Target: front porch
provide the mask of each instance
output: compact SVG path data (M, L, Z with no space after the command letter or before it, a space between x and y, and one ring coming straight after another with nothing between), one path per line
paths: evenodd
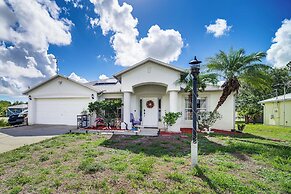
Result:
M128 129L135 127L146 129L151 128L164 130L165 126L163 122L163 117L166 112L179 112L179 101L178 90L168 90L167 85L159 83L143 83L132 87L132 91L127 91L123 92L123 122L127 124ZM180 127L175 125L176 130L179 131ZM125 129L125 125L120 128Z

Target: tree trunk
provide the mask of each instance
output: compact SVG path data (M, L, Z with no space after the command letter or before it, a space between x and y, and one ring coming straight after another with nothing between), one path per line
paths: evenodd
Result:
M238 79L235 77L232 78L228 80L222 85L223 89L222 95L221 96L218 102L216 107L213 112L216 112L219 108L226 100L231 93L233 92L237 92L240 86Z

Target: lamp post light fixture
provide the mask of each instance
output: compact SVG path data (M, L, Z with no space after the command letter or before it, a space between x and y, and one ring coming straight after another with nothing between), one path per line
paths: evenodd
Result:
M191 65L192 84L192 132L191 151L191 166L193 167L197 165L198 163L198 150L197 131L197 102L198 92L197 88L198 82L198 78L200 71L200 65L201 61L197 60L196 55L193 60L188 63Z

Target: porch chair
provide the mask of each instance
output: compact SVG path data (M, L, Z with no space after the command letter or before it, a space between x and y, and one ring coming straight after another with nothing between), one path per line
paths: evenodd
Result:
M132 126L139 125L141 125L141 120L135 120L133 113L130 113L130 121L132 124Z

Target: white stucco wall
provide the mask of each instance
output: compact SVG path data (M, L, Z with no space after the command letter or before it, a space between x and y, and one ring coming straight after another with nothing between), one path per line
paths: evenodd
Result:
M222 115L222 119L217 121L212 128L217 129L226 130L230 130L234 128L235 126L235 99L234 94L231 94L227 99L223 105L218 109L218 112ZM213 91L209 92L205 92L199 93L199 97L202 97L200 98L206 97L206 110L209 111L213 111L216 106L219 99L222 93L222 91ZM181 128L192 128L192 120L185 120L185 112L184 108L185 106L185 102L184 98L189 94L183 93L181 93L180 98L180 110L183 114L182 117L180 125L181 125Z
M180 90L180 86L174 83L180 77L180 73L179 72L152 62L148 62L132 70L127 72L121 76L121 81L122 79L121 86L121 91L123 92L127 91L132 92L134 86L138 86L140 84L151 83L155 83L160 84L166 86L168 91L174 90L178 91Z

